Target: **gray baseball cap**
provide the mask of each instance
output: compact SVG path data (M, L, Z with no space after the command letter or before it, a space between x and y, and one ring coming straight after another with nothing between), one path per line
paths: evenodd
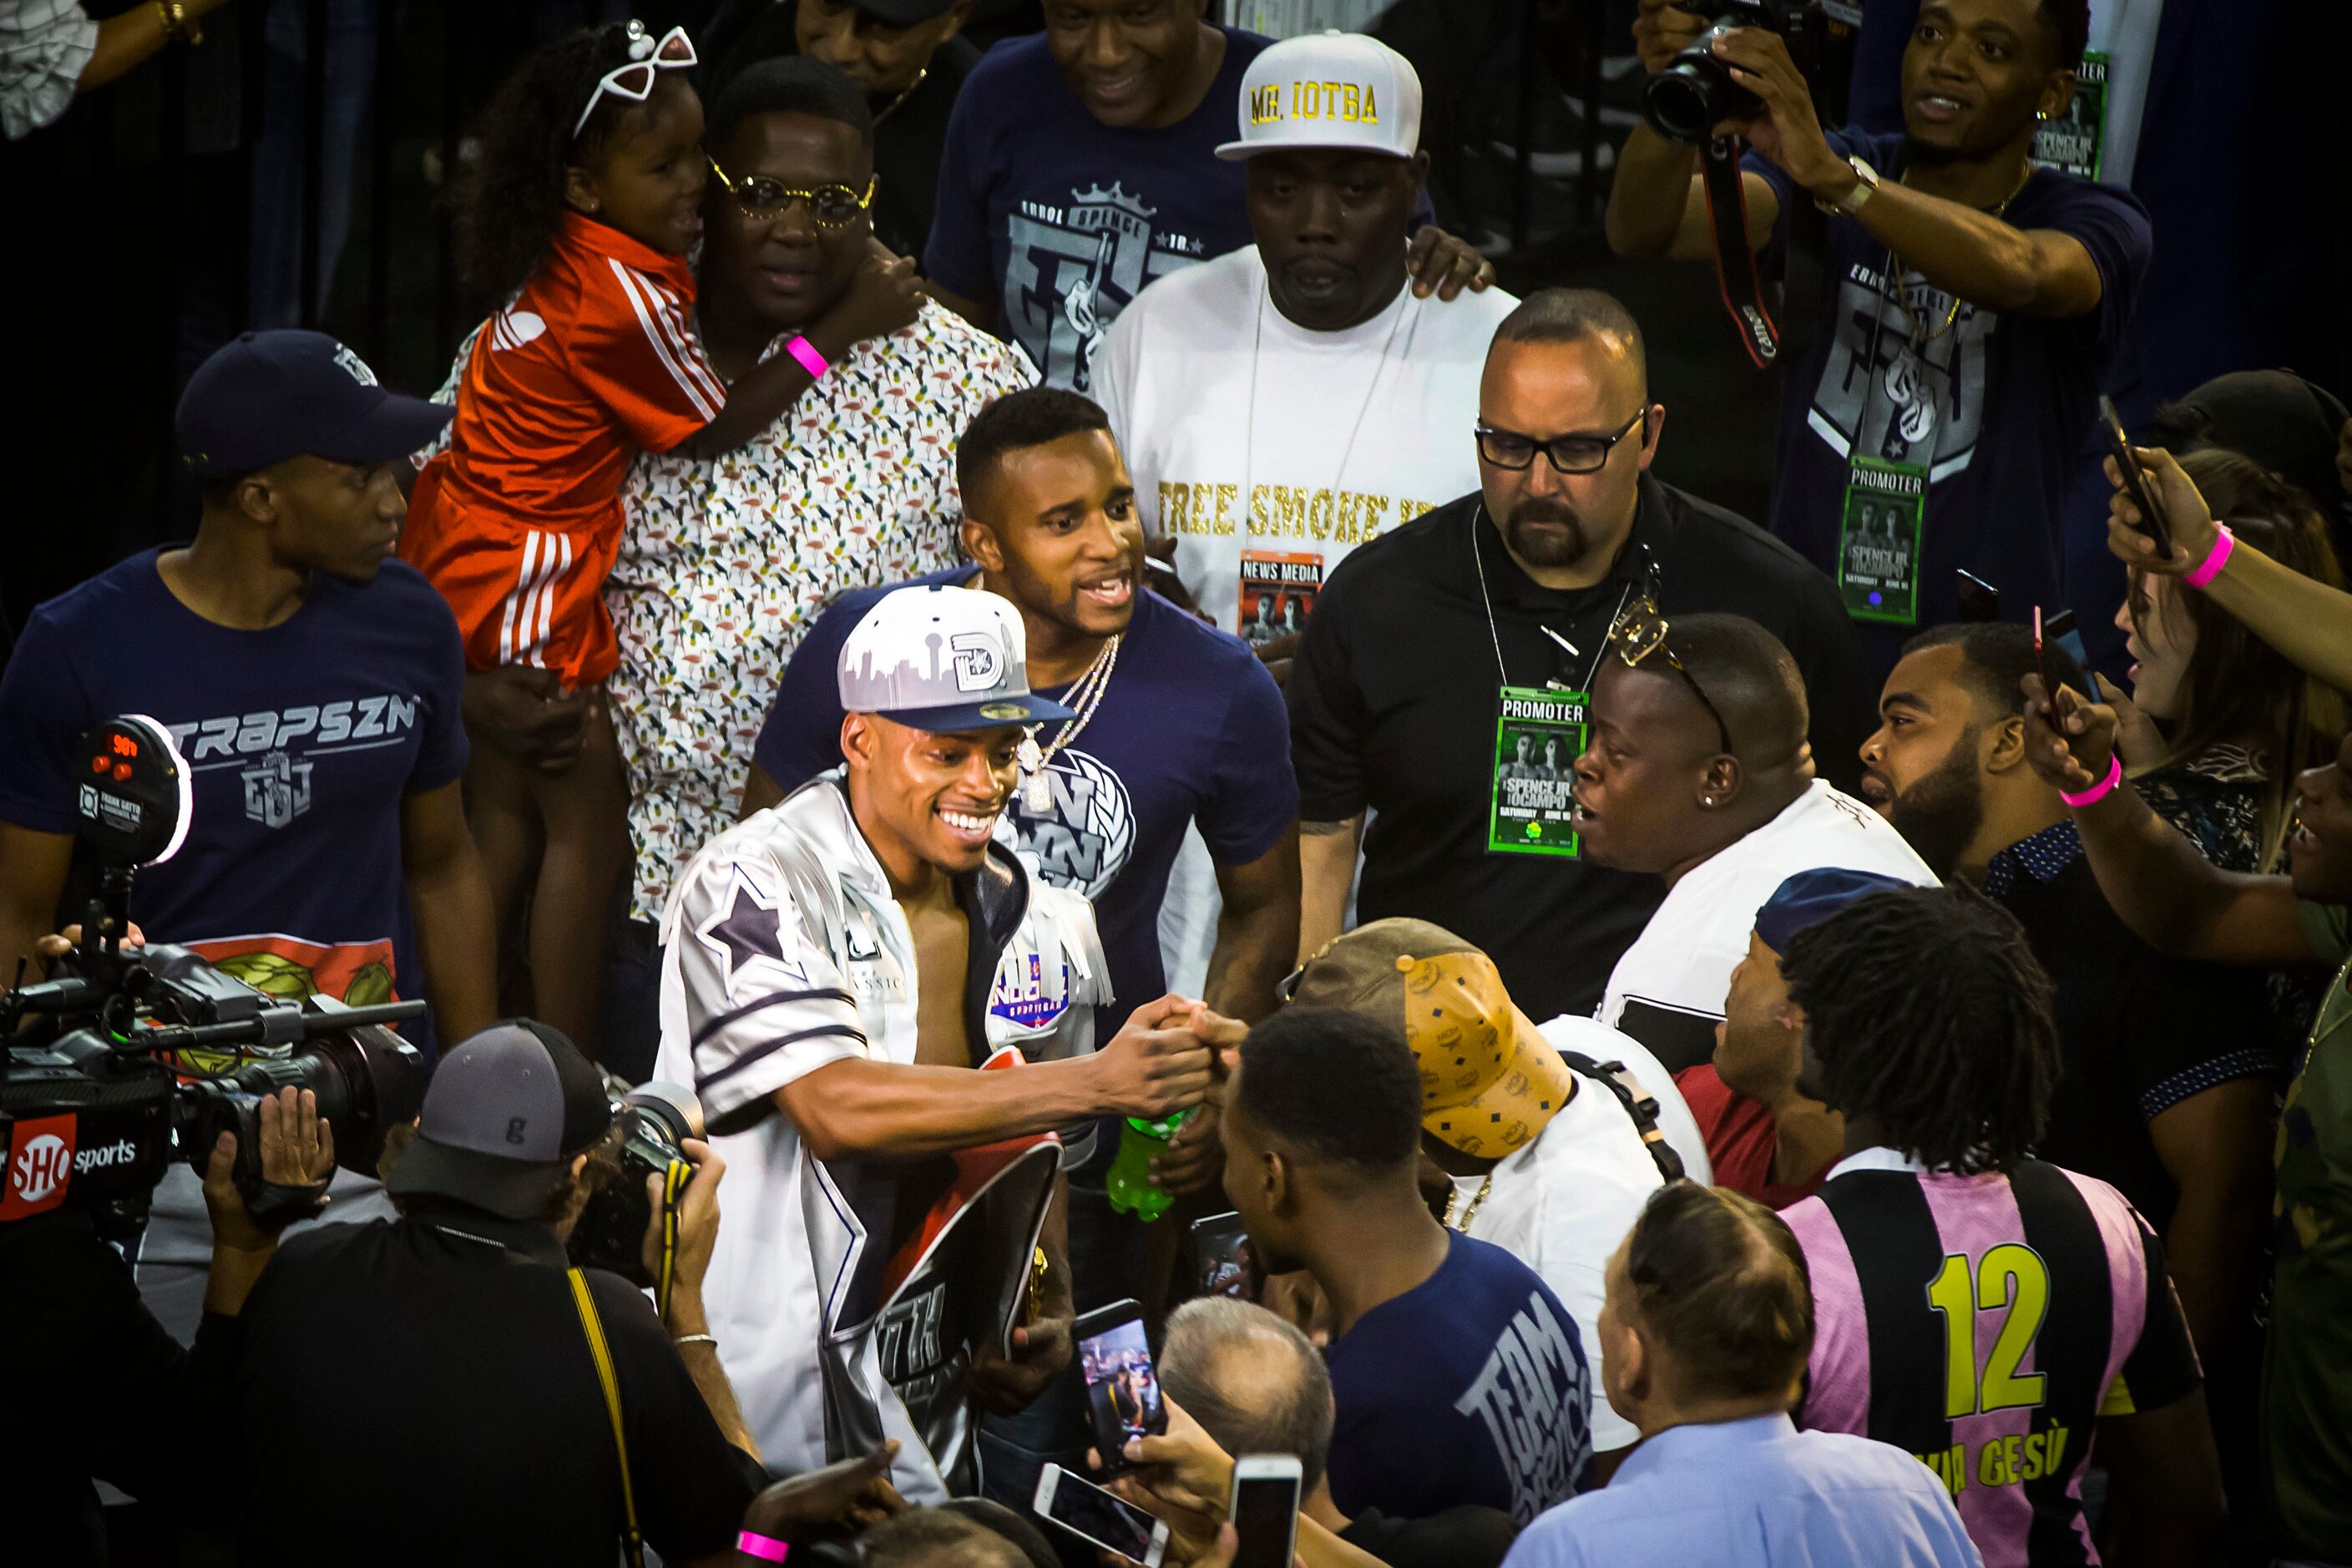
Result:
M394 1165L386 1188L394 1195L430 1194L450 1197L509 1218L532 1218L565 1181L571 1160L602 1140L611 1126L611 1107L601 1074L560 1031L531 1019L499 1021L468 1038L439 1059L426 1093L415 1139Z
M845 711L875 713L914 728L938 732L964 732L1073 718L1072 709L1031 694L1025 674L1025 633L1017 609L1004 598L982 590L933 584L904 586L887 594L869 609L844 643L835 665L839 700Z

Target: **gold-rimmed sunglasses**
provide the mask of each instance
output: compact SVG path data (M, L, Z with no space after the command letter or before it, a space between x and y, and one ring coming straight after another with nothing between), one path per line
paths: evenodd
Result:
M1608 634L1608 646L1628 668L1637 668L1654 654L1662 654L1667 665L1680 676L1716 722L1725 754L1735 752L1725 720L1712 700L1668 644L1669 623L1657 604L1654 588L1645 587L1637 597L1629 600L1614 619Z
M820 226L830 228L846 226L868 209L879 180L871 176L863 194L845 184L831 183L812 188L791 187L771 178L756 175L739 181L730 176L714 158L707 160L727 194L750 217L771 222L781 216L794 202L805 202L814 219Z

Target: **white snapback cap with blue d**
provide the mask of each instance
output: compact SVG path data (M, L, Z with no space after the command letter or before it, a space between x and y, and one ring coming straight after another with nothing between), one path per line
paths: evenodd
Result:
M845 711L875 713L908 726L935 732L962 732L1074 718L1072 709L1030 693L1025 669L1025 634L1018 611L1008 600L987 591L935 584L903 586L882 596L857 623L842 647L836 664L838 696Z
M1417 152L1423 104L1422 88L1414 68L1402 55L1370 36L1328 31L1279 41L1262 51L1245 70L1239 99L1239 138L1214 149L1221 159L1242 160L1268 150L1331 149L1410 158Z

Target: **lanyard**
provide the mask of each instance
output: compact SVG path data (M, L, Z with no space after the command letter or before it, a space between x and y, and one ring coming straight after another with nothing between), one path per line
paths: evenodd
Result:
M1486 516L1482 499L1475 507L1469 536L1475 567L1501 686L1511 686L1499 641L1499 634L1476 536L1476 522ZM1605 633L1602 645L1592 657L1580 688L1568 688L1556 679L1546 679L1547 689L1590 690L1606 647ZM1565 637L1546 625L1538 627L1573 657L1579 657L1579 650ZM1609 622L1612 626L1622 612L1633 584L1625 583ZM1646 559L1648 553L1646 544L1643 548Z

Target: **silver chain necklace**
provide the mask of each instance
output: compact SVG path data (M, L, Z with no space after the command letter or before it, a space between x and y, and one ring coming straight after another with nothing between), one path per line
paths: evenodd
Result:
M1041 747L1036 738L1040 725L1025 731L1017 753L1024 808L1034 816L1050 809L1052 802L1049 765L1083 732L1108 691L1124 633L1112 635L1085 672L1065 692L1065 705L1075 710L1075 717L1066 721L1050 745Z

